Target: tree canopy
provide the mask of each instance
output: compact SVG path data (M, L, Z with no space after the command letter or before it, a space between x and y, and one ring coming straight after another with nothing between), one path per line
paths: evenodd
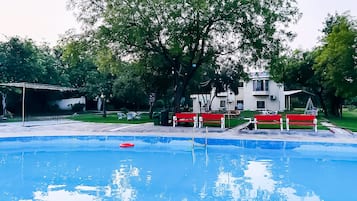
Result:
M60 64L50 48L46 46L39 46L35 45L33 41L28 39L21 39L16 37L14 38L10 38L7 42L0 43L0 82L29 82L42 83L53 84L64 83L67 81L61 77L61 71Z
M344 100L357 96L357 21L353 20L354 19L346 14L339 15L337 13L335 16L331 15L327 18L325 25L326 28L323 30L326 35L322 38L323 45L319 50L319 54L316 59L316 65L314 66L316 73L320 74L324 88L328 91L330 103L331 113L336 116L342 116L342 105Z
M357 22L350 16L346 14L338 14L334 15L329 15L326 20L324 29L322 31L324 35L321 40L322 44L311 51L294 51L292 54L282 57L280 65L276 65L271 71L277 81L284 81L289 89L304 88L315 93L319 98L326 115L329 113L338 116L342 116L342 105L344 100L356 97L357 93L357 30L356 26Z
M216 66L218 74L224 68L230 68L239 75L243 72L243 68L257 63L269 65L272 57L282 45L280 44L293 35L283 29L297 19L299 15L295 0L279 0L275 1L265 0L260 1L230 0L194 0L190 1L168 0L152 0L148 1L134 0L100 0L96 1L86 0L73 1L69 4L73 9L78 10L78 19L93 30L99 45L109 49L116 55L118 61L125 59L130 60L140 60L157 57L154 55L160 55L163 67L161 71L173 81L173 91L175 110L178 110L181 98L184 94L186 88L198 70L207 66ZM144 67L154 68L155 66L149 65Z
M335 95L344 98L348 98L357 96L357 22L346 16L343 15L339 16L329 16L334 19L334 23L331 23L332 27L329 27L330 24L325 25L330 29L322 40L324 44L321 48L321 51L319 55L316 59L317 64L315 67L317 71L322 71L326 86L335 88ZM327 20L328 22L332 20Z

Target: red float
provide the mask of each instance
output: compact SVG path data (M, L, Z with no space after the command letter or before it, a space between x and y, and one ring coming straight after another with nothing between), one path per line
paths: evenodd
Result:
M120 144L121 149L122 148L125 148L134 147L134 144L132 143L124 143Z

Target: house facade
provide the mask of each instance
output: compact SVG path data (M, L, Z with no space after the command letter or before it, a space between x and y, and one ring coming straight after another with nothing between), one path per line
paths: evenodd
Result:
M239 83L238 94L235 94L232 90L227 90L226 92L218 93L215 97L215 89L212 90L210 94L193 94L189 97L193 100L193 112L197 113L201 113L211 111L218 111L223 112L237 110L267 111L285 111L285 102L284 87L282 83L277 83L270 79L270 76L268 72L253 72L249 74L250 80L247 82L243 81Z

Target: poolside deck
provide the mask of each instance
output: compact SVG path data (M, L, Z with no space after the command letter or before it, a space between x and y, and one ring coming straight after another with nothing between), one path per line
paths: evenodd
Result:
M333 130L320 130L317 132L308 129L304 130L299 130L281 131L278 129L262 129L257 131L245 129L242 127L237 127L232 129L208 128L200 128L184 127L154 126L153 123L139 124L114 124L92 123L81 122L61 119L62 120L35 121L26 122L24 127L21 122L9 123L0 123L0 137L42 136L58 136L81 135L89 135L124 136L128 135L145 136L160 136L183 137L201 137L225 139L237 139L260 140L302 141L321 142L352 143L357 144L357 133L342 132L344 131L337 128Z

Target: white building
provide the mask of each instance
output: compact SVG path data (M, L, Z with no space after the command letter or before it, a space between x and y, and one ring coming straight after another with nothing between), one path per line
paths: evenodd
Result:
M219 93L215 97L215 89L211 90L211 94L193 94L190 96L193 101L193 113L199 113L211 111L223 111L221 112L236 110L250 110L254 111L258 110L277 111L281 111L285 110L285 100L284 89L283 84L277 83L270 79L269 73L265 72L255 72L250 74L250 79L247 83L243 81L239 83L238 94L234 94L234 92L230 90L226 92Z
M60 110L72 110L74 106L74 105L79 104L86 105L86 100L84 96L80 96L82 97L76 98L63 99L59 100L53 101L48 104L53 105L57 105ZM85 107L83 107L83 110L85 110Z

